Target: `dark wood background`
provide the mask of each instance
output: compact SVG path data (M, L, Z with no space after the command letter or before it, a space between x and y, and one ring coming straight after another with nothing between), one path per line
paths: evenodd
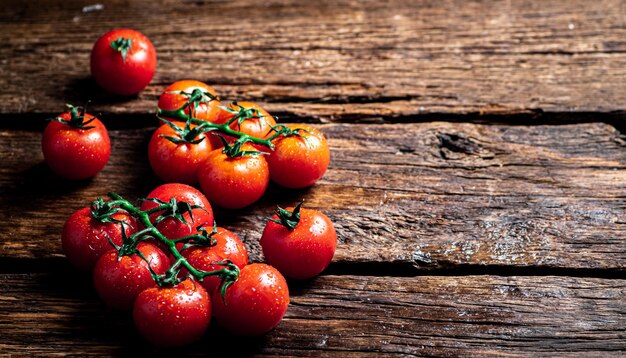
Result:
M128 316L110 311L98 300L89 277L74 272L60 250L60 230L67 216L110 190L132 198L142 197L160 183L149 168L146 153L148 139L157 124L154 114L158 95L170 82L191 77L211 84L223 98L258 101L283 122L312 122L326 134L333 151L330 170L313 189L291 191L272 186L261 202L238 212L217 211L218 222L239 234L251 250L252 260L263 261L258 242L265 218L277 204L286 205L305 198L308 206L324 211L335 222L340 241L334 262L323 275L310 281L290 283L292 302L284 322L267 336L251 339L232 338L213 326L203 341L181 350L186 355L388 355L538 355L551 354L622 355L626 347L626 2L617 0L435 1L102 1L103 9L90 12L91 1L1 1L0 7L0 355L122 355L141 352L160 353L142 341ZM114 149L108 166L92 180L71 183L55 177L44 164L39 145L46 118L61 112L65 103L83 104L88 98L109 129ZM89 76L89 50L99 35L115 27L132 27L145 33L156 46L159 63L153 83L136 98L117 98L101 92Z

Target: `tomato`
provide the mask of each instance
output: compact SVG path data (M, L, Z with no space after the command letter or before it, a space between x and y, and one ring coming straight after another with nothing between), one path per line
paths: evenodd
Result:
M182 254L193 267L199 270L206 271L220 270L223 266L215 264L225 260L229 260L234 264L241 269L248 264L248 255L246 247L238 236L229 230L217 226L216 233L211 237L216 240L216 245L211 247L192 247L183 251ZM209 277L204 278L202 284L210 294L218 287L221 281L218 277ZM181 270L182 276L186 275L186 270ZM212 228L206 228L210 232Z
M148 263L136 254L118 257L118 251L113 249L101 256L95 265L93 277L96 290L104 302L109 306L116 309L130 311L137 296L146 289L157 286L151 275L148 267ZM156 246L145 242L140 242L137 248L148 261L153 271L158 274L164 274L170 266L169 258Z
M185 125L174 122L170 122L172 126L176 126L179 130L175 130L169 124L164 124L155 131L150 141L148 148L148 156L151 167L157 176L167 182L176 182L192 184L197 182L197 174L199 166L216 146L211 142L211 138L216 139L216 137L209 134L203 134L195 135L194 125L189 126L190 130L186 130ZM174 138L176 143L166 137Z
M122 241L122 231L120 223L103 223L93 218L89 207L74 212L67 220L64 226L61 239L63 251L70 262L76 267L85 271L91 271L100 257L112 248L107 238L117 245L121 245ZM121 212L111 215L112 219L119 220L126 223L124 226L126 235L130 236L136 231L138 223L131 215Z
M174 83L167 87L159 97L158 108L162 110L177 110L183 107L189 100L195 89L207 94L200 99L195 106L192 104L185 108L185 114L190 115L194 118L211 122L217 121L217 116L221 111L220 107L220 102L217 98L216 92L209 86L202 82L194 80L181 80Z
M271 330L278 325L286 313L289 302L288 286L283 276L274 268L268 264L249 264L241 270L238 280L227 288L225 297L223 301L220 290L213 291L213 309L217 321L231 333L240 335L251 336L263 334Z
M264 193L269 183L269 171L267 162L263 155L249 155L230 157L219 148L210 153L207 159L200 167L198 174L201 189L211 202L222 207L230 209L239 209L256 202ZM242 151L256 151L254 147L247 143L242 146Z
M271 135L272 126L276 126L276 121L269 113L259 106L250 102L233 102L226 107L238 112L242 109L255 110L258 112L253 116L242 117L243 121L235 120L230 126L231 129L261 139L268 139ZM222 109L219 114L216 120L216 123L221 124L226 123L233 118L236 114L226 110ZM235 138L228 136L223 136L230 142ZM256 147L263 150L267 148L261 146Z
M299 223L295 220L290 223L296 227L291 229L282 224L269 220L264 230L260 242L264 255L268 263L274 266L285 276L296 279L306 279L318 275L330 264L335 252L337 239L335 230L329 218L318 211L309 209L300 209ZM293 212L295 208L289 208L283 211L279 209L279 214L275 214L271 219L281 221L288 218L278 218L286 213Z
M271 180L280 185L289 188L304 188L312 185L320 179L326 171L330 161L330 151L324 135L318 130L308 126L300 124L286 126L291 130L296 130L298 134L287 136L282 135L274 139L275 148L267 158L270 170L270 174Z
M170 347L181 346L199 340L206 331L209 325L211 317L211 301L203 286L190 279L188 279L172 287L160 287L150 288L140 293L134 304L133 314L135 325L143 337L154 345L162 347Z
M60 115L48 124L44 131L42 139L42 149L44 157L50 168L57 174L65 178L75 180L88 178L94 176L105 166L109 159L111 150L110 140L107 130L100 120L83 111L79 113L77 107L70 106L71 110Z
M92 49L90 63L92 75L100 86L107 91L119 95L131 95L139 93L150 83L155 73L157 60L155 49L149 39L140 32L129 29L115 29L104 34L97 40Z
M183 218L187 221L187 225L173 217L168 217L155 225L160 232L169 239L175 239L197 233L196 228L201 225L209 226L213 225L214 218L212 209L206 197L198 190L188 185L176 183L168 183L160 186L154 189L147 197L161 200L169 203L172 198L176 199L178 203L185 202L191 205L198 205L205 209L197 208L191 210L192 217L188 212L183 214ZM140 209L144 211L157 207L159 204L152 201L144 201ZM154 223L163 212L159 211L150 215L151 222Z

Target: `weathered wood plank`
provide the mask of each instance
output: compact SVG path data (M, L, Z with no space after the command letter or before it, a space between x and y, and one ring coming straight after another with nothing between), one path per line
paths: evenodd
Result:
M291 191L273 187L261 202L240 212L218 212L218 222L240 234L251 250L254 261L262 259L258 243L265 219L277 204L289 205L305 197L307 206L323 210L336 224L340 241L335 260L338 264L359 263L391 264L410 269L431 269L461 265L534 267L623 270L626 266L626 222L623 217L626 206L626 142L614 128L605 124L523 127L446 123L422 123L398 125L324 125L319 127L327 134L332 150L331 168L322 181L309 190ZM71 183L54 177L44 165L39 148L40 132L0 131L0 205L0 258L60 258L59 232L70 213L111 190L132 198L142 197L159 183L147 165L146 150L150 128L124 131L112 131L113 153L110 162L93 181Z
M31 2L7 0L0 5L0 113L34 112L54 113L67 101L81 103L92 98L94 110L124 113L151 113L155 106L156 98L165 85L182 78L195 78L213 84L222 96L230 99L245 98L267 104L268 109L289 119L339 120L411 119L428 113L477 114L536 114L558 112L597 112L622 120L626 109L626 30L623 17L626 2L619 0L583 1L438 1L327 1L301 2L278 0L260 4L256 1L143 1L130 3L122 0L105 1L103 11L83 13L83 6L93 4L90 0ZM89 79L89 51L96 38L108 29L125 26L136 28L146 33L156 45L160 64L153 84L136 99L119 99L102 94Z
M307 355L332 354L353 356L390 354L447 355L461 356L552 353L623 354L626 349L626 280L559 277L438 276L403 278L351 276L323 276L308 282L291 284L291 303L285 319L273 332L257 339L239 339L226 335L214 326L205 340L182 350L176 354L199 356L207 353L232 356L243 354L280 355ZM36 354L47 356L69 353L80 355L106 354L155 353L137 334L130 317L110 312L99 301L88 278L68 279L73 274L68 269L57 272L37 274L0 274L0 351L9 354Z

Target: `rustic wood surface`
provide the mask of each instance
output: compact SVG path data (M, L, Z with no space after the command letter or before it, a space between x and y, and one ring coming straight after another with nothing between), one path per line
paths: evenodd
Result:
M91 0L5 1L0 2L0 327L0 356L128 355L133 353L191 355L349 356L424 355L431 356L536 355L623 356L626 352L626 7L624 0L425 1L168 1L103 1L99 11ZM153 115L157 98L167 84L182 78L197 78L214 86L223 99L248 99L261 103L281 120L317 123L332 147L331 168L318 185L306 190L286 190L273 186L259 203L238 212L217 210L217 220L243 237L254 261L263 261L258 242L265 219L277 204L288 205L304 198L308 206L321 209L335 222L340 237L335 260L323 275L307 282L290 282L292 301L287 316L276 330L261 338L237 340L213 325L204 340L177 352L156 350L140 339L129 316L107 310L97 297L88 276L74 272L60 251L60 229L70 213L111 190L137 199L161 183L151 172L146 156L147 142L157 123ZM53 175L43 161L39 145L45 118L59 112L65 102L81 104L89 99L110 130L114 150L109 164L92 181L68 182ZM97 37L113 27L133 27L147 34L158 49L159 66L153 83L137 97L121 98L104 94L89 77L89 50Z

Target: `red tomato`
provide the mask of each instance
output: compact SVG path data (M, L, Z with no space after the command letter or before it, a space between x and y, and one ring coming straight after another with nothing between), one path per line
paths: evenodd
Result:
M155 226L161 233L169 239L175 239L197 233L196 228L201 225L212 226L214 219L212 208L205 196L198 190L188 185L176 183L168 183L160 186L153 190L147 197L161 200L168 203L174 197L178 202L185 202L191 205L199 205L205 209L196 208L191 211L193 218L187 212L183 216L187 222L187 225L172 217L166 218ZM144 201L141 206L141 210L145 211L160 206L156 203L151 201ZM150 214L150 220L154 223L162 211Z
M237 281L227 288L224 301L218 289L213 294L213 308L215 316L219 323L229 331L234 334L249 336L261 335L271 330L279 324L287 310L289 302L288 286L283 276L274 267L264 264L250 264L243 268Z
M210 247L192 247L182 252L182 254L193 267L199 270L206 271L220 270L223 266L215 264L228 259L234 264L241 269L248 264L248 255L246 247L238 236L229 230L217 226L217 231L212 237L218 243L214 246ZM217 288L221 281L218 277L209 277L204 278L202 284L210 295ZM186 270L181 270L182 276L186 275ZM206 228L209 232L213 228Z
M270 170L270 177L275 183L288 188L303 188L312 185L320 179L326 171L330 161L330 153L328 145L322 133L316 129L305 125L296 124L287 126L292 130L298 130L299 135L281 136L277 137L273 142L275 147L267 159Z
M93 278L96 290L104 302L109 306L116 309L130 311L137 296L143 291L149 288L157 286L148 268L148 263L136 254L118 257L118 250L110 250L100 257L95 266ZM137 248L150 263L152 270L158 274L164 274L170 266L169 258L156 246L145 242L140 242Z
M194 80L182 80L173 83L165 89L159 98L158 104L158 108L164 110L177 110L183 107L188 101L194 90L198 90L209 94L202 100L198 101L196 106L190 105L185 110L185 114L190 115L195 118L211 122L215 122L219 113L221 112L220 106L220 102L217 98L216 92L209 86L202 82ZM210 100L211 96L217 99Z
M172 287L160 287L150 288L140 293L134 304L133 316L135 324L142 336L154 345L162 347L172 347L185 345L200 339L207 329L211 318L211 301L205 289L200 284L188 279Z
M269 182L269 171L267 162L263 155L245 155L231 158L220 149L216 149L210 153L207 159L200 167L198 172L199 182L202 190L212 203L228 209L239 209L256 202L264 194ZM254 147L247 143L242 146L242 151L256 151Z
M271 126L276 126L276 121L269 113L259 106L250 102L233 102L227 107L239 112L240 108L249 109L253 109L259 112L255 117L244 117L244 120L239 124L239 120L235 120L230 126L230 128L239 132L261 139L268 139L271 135ZM233 118L236 114L222 109L219 114L216 120L218 124L226 123ZM228 136L224 136L230 143L234 138ZM264 147L259 146L258 149L264 149Z
M129 29L115 29L101 36L92 47L90 64L92 75L100 86L107 91L119 95L131 95L139 93L149 84L153 77L156 69L156 52L150 40L140 32Z
M110 156L111 148L110 141L107 130L101 121L88 113L84 113L83 125L85 129L56 121L51 121L44 130L42 141L42 149L44 157L50 168L60 176L69 179L84 179L96 175L106 164ZM70 121L80 115L74 106L71 111L62 114L57 117L65 121Z
M217 139L208 133L195 136L192 132L189 139L166 124L162 124L154 133L150 141L148 149L148 156L150 164L154 172L162 179L167 182L177 182L191 184L198 182L197 175L198 169L201 163L205 161L211 150L217 148L212 144L211 139ZM185 125L173 121L172 125L176 126L184 131ZM181 142L175 143L166 137L171 137L181 140ZM198 144L192 142L202 139ZM189 127L193 130L196 126L193 125Z
M328 266L334 255L336 247L336 232L329 218L317 210L301 209L299 221L293 230L275 222L268 221L263 233L260 243L265 257L268 263L274 266L287 277L298 279L306 279L318 275ZM275 214L271 219L278 220L279 216ZM293 208L288 208L287 211L293 211Z
M61 239L63 251L70 262L79 269L86 271L91 271L100 257L112 248L107 238L107 236L117 245L121 245L122 241L121 225L117 223L103 223L93 218L89 207L74 212L67 220L64 226ZM134 218L126 213L119 212L111 216L113 219L123 221L129 225L124 225L125 229L125 233L128 237L135 232L138 224Z

